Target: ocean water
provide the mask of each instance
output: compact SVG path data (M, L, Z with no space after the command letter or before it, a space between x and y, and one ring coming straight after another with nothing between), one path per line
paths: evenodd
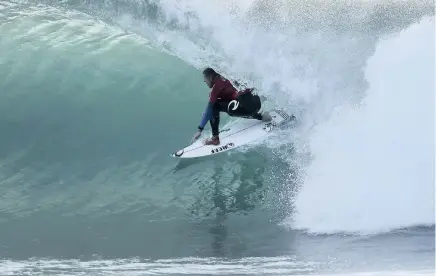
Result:
M402 1L394 2L362 1L354 2L222 0L88 1L24 1L0 1L0 275L393 275L434 275L435 263L434 137L435 131L435 36L434 3L427 1ZM201 72L206 66L212 66L231 79L257 89L258 93L266 97L265 108L278 107L298 116L298 126L275 133L267 139L227 153L197 160L177 160L168 155L187 144L195 132L208 97L208 89L203 82ZM223 126L233 120L223 115Z

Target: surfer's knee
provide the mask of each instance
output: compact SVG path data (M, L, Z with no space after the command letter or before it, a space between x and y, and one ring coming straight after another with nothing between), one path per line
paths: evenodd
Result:
M253 118L258 120L262 120L263 117L262 114L258 113L255 113L253 116Z

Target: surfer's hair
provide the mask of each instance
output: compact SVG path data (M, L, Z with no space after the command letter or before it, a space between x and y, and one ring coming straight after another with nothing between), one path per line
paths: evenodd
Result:
M210 68L206 68L203 72L203 75L207 77L211 77L213 78L218 75L219 75L214 69Z

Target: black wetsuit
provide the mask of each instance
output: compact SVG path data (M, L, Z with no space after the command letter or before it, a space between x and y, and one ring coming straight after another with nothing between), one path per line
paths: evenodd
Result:
M219 133L220 112L225 112L234 117L242 117L250 119L256 119L261 120L262 116L258 113L261 107L260 99L257 95L253 95L249 88L239 93L233 86L230 81L218 75L214 80L212 89L210 95L209 101L198 129L202 130L209 119L212 130L212 135L218 135Z

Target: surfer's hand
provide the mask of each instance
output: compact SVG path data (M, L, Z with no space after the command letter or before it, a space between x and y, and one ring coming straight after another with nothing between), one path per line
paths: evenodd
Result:
M201 135L201 131L197 131L193 137L191 142L195 142Z

